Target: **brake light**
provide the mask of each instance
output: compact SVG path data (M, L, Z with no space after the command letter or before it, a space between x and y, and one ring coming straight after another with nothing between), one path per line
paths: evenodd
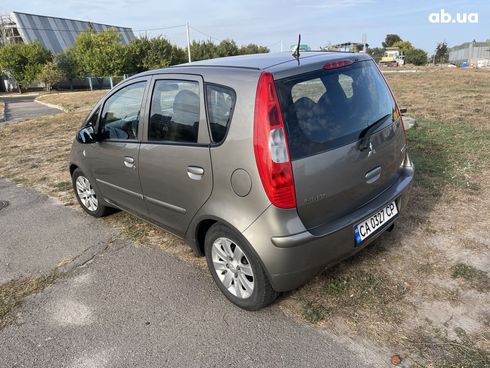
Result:
M254 150L256 162L261 180L265 191L272 204L280 208L292 208L296 207L296 199L292 168L284 126L273 78L271 73L263 72L259 78L255 103L254 122Z
M353 61L351 60L338 60L325 64L323 67L323 69L334 69L343 67L349 65L353 64Z

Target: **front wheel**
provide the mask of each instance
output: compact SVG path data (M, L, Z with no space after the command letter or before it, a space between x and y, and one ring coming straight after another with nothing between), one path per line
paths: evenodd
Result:
M273 289L261 263L246 241L241 236L231 229L222 224L217 223L210 228L206 235L205 242L205 251L208 267L216 284L227 298L236 305L247 310L258 310L270 304L276 299L279 294Z
M99 200L95 189L87 177L80 169L76 169L72 174L72 178L73 188L77 199L84 211L91 215L95 217L102 217L108 215L114 211L112 208L102 205Z

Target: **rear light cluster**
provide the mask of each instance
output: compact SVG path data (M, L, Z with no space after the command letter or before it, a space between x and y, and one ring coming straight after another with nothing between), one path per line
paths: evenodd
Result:
M271 73L263 72L260 77L258 82L255 106L254 123L254 147L255 157L260 177L265 191L272 204L280 208L292 208L296 207L296 200L293 173L285 131L284 124L281 113L273 78Z

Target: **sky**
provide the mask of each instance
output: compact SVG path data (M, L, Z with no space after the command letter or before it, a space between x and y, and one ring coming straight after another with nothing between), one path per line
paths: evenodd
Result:
M351 41L360 43L365 33L370 47L380 46L386 34L393 33L400 35L402 39L411 41L413 45L432 53L439 41L445 41L451 46L474 40L481 41L490 39L490 0L467 1L459 0L452 1L400 0L383 1L373 0L228 0L213 1L195 0L164 1L160 0L121 0L117 1L95 0L21 0L0 0L0 15L14 11L84 20L133 28L136 35L163 36L180 46L186 45L186 29L184 25L189 21L191 39L196 40L210 39L217 42L226 38L235 40L239 45L253 43L267 46L273 51L280 51L281 40L285 49L296 42L300 32L302 41L314 49L327 45ZM460 21L464 18L463 13L478 13L478 23L430 23L429 16L433 13L440 14L442 9L454 18L460 13Z

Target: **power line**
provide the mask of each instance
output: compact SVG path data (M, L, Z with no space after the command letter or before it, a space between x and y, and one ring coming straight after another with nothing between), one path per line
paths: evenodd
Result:
M222 40L212 36L206 33L199 30L192 26L190 26L190 28L199 33L209 38L209 39L213 39L219 42L223 41Z
M182 24L184 25L178 25L166 27L154 28L149 29L145 29L133 30L135 32L142 32L151 31L164 30L177 28L186 27L186 24Z

